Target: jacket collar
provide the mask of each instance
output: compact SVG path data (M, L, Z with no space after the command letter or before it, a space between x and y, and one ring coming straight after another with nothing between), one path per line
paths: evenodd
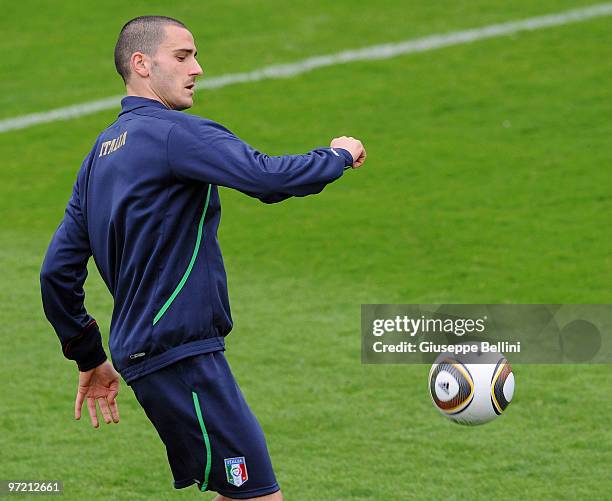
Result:
M168 109L164 104L156 100L151 99L137 96L125 96L121 101L122 110L119 114L119 116L132 111L139 108L148 107L153 107L163 109Z

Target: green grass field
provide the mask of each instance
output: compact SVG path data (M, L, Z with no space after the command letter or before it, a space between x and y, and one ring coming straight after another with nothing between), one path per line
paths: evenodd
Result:
M610 166L612 155L612 18L608 17L389 59L329 67L286 80L270 80L198 92L192 112L215 119L268 154L297 153L328 143L332 136L346 134L361 138L368 149L368 162L316 196L268 207L231 190L221 189L223 216L219 235L227 270L235 327L228 339L228 358L245 394L265 430L279 482L288 500L355 499L612 499L612 372L608 365L516 366L517 390L507 415L481 428L462 428L442 418L429 401L426 366L363 366L360 361L360 304L365 303L612 303ZM66 499L210 499L192 488L175 492L162 443L129 388L123 383L119 398L121 424L92 429L87 418L74 422L73 405L77 379L76 365L63 359L58 341L42 312L37 276L46 247L63 213L77 170L100 130L115 119L116 109L85 117L0 134L0 231L2 360L0 378L3 384L0 423L1 479L63 479ZM111 57L118 30L132 16L155 13L183 18L193 31L206 78L348 49L476 27L591 5L579 0L435 2L352 2L192 1L170 8L162 1L41 3L29 0L3 5L0 76L0 119L110 96L123 91ZM92 265L87 287L87 306L107 337L113 301Z

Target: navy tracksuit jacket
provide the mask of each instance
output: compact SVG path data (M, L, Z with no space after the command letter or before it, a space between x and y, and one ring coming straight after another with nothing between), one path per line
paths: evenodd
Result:
M292 196L303 196L320 192L327 184L340 177L353 160L349 152L343 149L319 148L302 155L270 157L254 149L219 124L207 119L168 109L161 102L129 95L122 100L122 110L117 120L100 135L82 165L63 219L51 241L41 271L41 286L44 311L60 339L64 355L76 361L81 371L94 368L106 359L97 323L85 310L83 285L87 275L86 265L91 255L114 300L109 343L114 366L128 383L185 357L224 349L224 338L232 327L225 272L217 237L220 214L220 203L217 186L234 188L268 203L275 203Z

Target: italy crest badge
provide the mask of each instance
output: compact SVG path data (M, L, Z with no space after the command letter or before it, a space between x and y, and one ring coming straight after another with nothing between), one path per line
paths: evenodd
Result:
M228 483L237 487L239 487L245 483L248 479L248 475L246 466L246 462L244 457L237 457L233 458L224 458L227 479Z

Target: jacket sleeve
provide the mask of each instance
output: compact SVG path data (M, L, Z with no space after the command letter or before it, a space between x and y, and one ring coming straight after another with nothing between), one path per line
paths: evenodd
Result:
M236 189L267 203L273 203L281 201L292 196L303 196L318 193L328 184L340 177L348 166L352 165L353 161L351 154L346 150L337 148L317 148L303 155L269 156L260 152L234 135L231 131L212 121L204 120L188 127L176 123L169 132L168 141L168 156L170 167L179 179L204 182Z
M107 357L103 348L100 332L96 322L87 312L84 306L84 293L83 286L87 276L87 263L91 254L89 239L80 201L80 187L83 183L86 159L75 184L62 221L50 242L42 267L40 276L42 299L45 315L54 328L60 340L64 356L77 362L79 370L86 371L96 367L105 361Z

